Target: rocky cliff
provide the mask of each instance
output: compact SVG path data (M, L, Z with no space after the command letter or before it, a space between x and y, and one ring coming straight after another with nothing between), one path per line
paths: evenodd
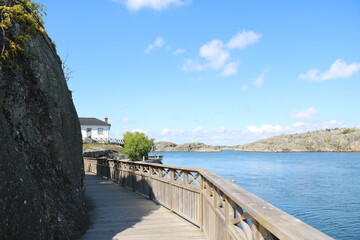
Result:
M360 151L360 130L355 128L338 128L336 129L329 129L310 132L299 134L282 135L262 140L252 143L235 147L235 150L262 152L315 152L339 152Z
M88 221L83 195L84 187L84 174L82 156L82 146L80 128L77 115L65 80L60 61L52 42L46 34L42 26L41 19L38 13L39 7L27 0L0 0L1 21L0 52L1 50L0 72L0 239L75 239L85 231Z

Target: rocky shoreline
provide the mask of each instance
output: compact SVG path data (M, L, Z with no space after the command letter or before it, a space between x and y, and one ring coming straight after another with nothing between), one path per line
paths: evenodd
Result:
M207 145L203 143L197 143L199 142L180 144L180 145L170 142L155 142L153 152L221 152L226 147L219 146L215 146Z
M328 129L298 134L294 134L282 135L258 141L253 143L237 146L236 148L241 151L262 152L360 152L360 130L355 128L337 128L335 129Z
M224 150L229 150L253 152L360 152L360 129L354 128L336 128L334 129L328 129L309 132L305 133L281 135L243 145L233 146L213 146L202 143L194 142L196 143L187 143L178 145L171 142L155 142L154 152L220 152Z

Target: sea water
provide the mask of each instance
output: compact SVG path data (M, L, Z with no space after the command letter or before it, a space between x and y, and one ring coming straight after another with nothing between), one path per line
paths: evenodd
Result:
M336 239L360 239L360 153L260 153L233 151L228 151L209 153L185 152L170 152L160 153L164 156L163 163L169 165L184 166L200 168L205 168L228 180L235 180L236 184L299 219Z

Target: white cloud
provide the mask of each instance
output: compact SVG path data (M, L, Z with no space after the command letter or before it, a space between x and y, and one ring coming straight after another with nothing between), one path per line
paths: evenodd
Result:
M244 131L238 129L232 130L228 130L223 127L218 129L208 130L203 127L199 126L192 130L174 129L164 129L156 133L154 132L151 137L156 139L156 141L167 141L174 142L178 144L189 142L202 142L206 144L217 145L237 145L241 143L246 140L247 140Z
M196 127L193 131L193 134L198 134L201 133L199 134L206 132L205 128L201 126Z
M205 67L205 66L198 62L198 61L190 59L186 59L183 64L181 68L181 70L186 71L194 71L198 72L203 70Z
M126 7L130 10L133 11L137 11L143 8L150 8L154 10L159 11L163 10L171 6L171 5L178 6L182 6L190 2L191 1L173 0L112 0L115 2L120 2L125 3Z
M360 70L360 62L353 62L355 63L348 64L344 61L340 59L337 59L330 67L328 71L322 73L317 69L311 69L306 72L307 73L302 73L299 75L299 79L303 80L316 81L325 81L333 79L346 78L350 77L354 74Z
M223 76L228 76L233 75L237 73L238 64L240 64L236 61L234 61L226 64L222 73Z
M326 121L320 123L320 127L321 129L328 128L333 128L340 127L343 125L337 121L338 120L332 119L332 120Z
M152 52L155 48L159 48L163 46L165 43L164 39L161 37L157 37L154 42L147 47L144 51L144 53L148 54Z
M309 108L299 111L295 112L289 116L290 118L297 119L309 119L315 117L318 113L318 111L313 107L309 107Z
M181 69L185 71L202 71L206 69L212 69L216 71L221 71L222 76L230 76L236 74L239 64L239 60L235 60L231 58L231 51L235 49L242 49L258 41L261 37L261 35L250 31L243 31L238 33L231 38L226 45L222 40L215 39L201 46L199 50L199 56L204 60L203 63L196 60L186 59Z
M227 145L231 146L253 142L262 139L283 134L301 133L304 132L318 130L328 128L347 127L335 120L330 120L328 121L310 124L299 121L290 126L265 124L259 127L254 125L249 126L244 129L228 129L224 127L213 129L207 129L201 126L189 130L181 129L169 129L167 128L157 132L153 132L149 133L150 137L155 139L157 141L168 141L180 144L188 142L201 142L212 145Z
M147 134L149 132L147 131L142 129L138 129L136 128L131 131L134 133L135 133L135 132Z
M221 133L225 133L227 131L225 127L220 127L218 131Z
M169 129L168 128L160 130L159 134L162 136L174 136L181 135L185 132L184 131L183 129Z
M200 49L200 56L201 56L207 60L208 60L208 65L212 68L216 70L218 70L222 68L225 64L229 57L229 53L226 50L222 41L220 40L212 40L211 42L203 45Z
M177 49L172 53L175 55L182 54L186 53L186 50L182 49Z
M263 86L265 78L267 74L268 70L264 70L260 75L261 76L259 76L253 80L253 84L258 88L261 88Z
M262 36L261 34L258 34L252 31L248 31L244 30L242 32L238 32L235 36L233 36L227 44L227 47L231 49L243 49L252 44L256 43Z
M297 128L305 126L305 123L303 122L297 122L293 124L293 127Z
M253 125L247 127L247 132L255 134L270 133L280 132L285 129L281 126L279 125L275 125L265 124L260 127L259 128Z

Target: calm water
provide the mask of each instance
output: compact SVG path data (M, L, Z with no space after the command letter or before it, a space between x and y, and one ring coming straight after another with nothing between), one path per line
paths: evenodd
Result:
M231 151L225 151L217 153L204 153L182 152L164 153L164 164L173 165L205 168L228 180L234 179L238 185L323 232L337 239L360 239L360 153L254 153Z

